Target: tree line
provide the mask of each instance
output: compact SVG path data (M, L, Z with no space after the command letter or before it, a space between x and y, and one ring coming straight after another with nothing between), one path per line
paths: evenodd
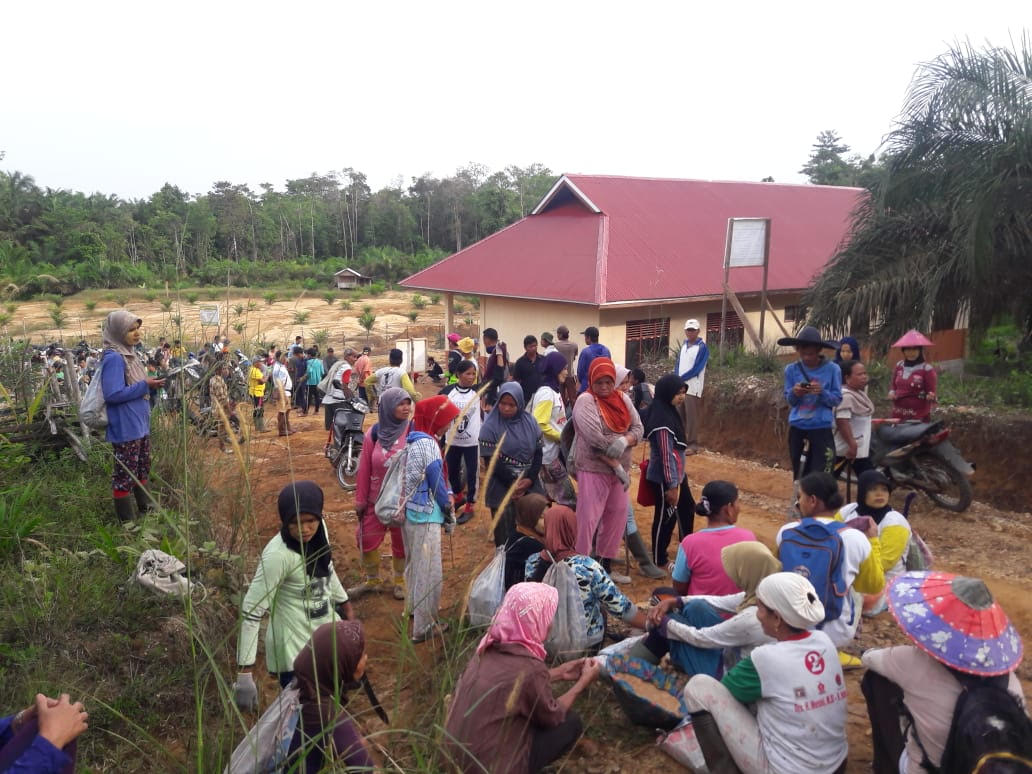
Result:
M247 286L299 282L323 286L333 271L348 266L377 279L393 282L521 218L543 196L558 177L540 163L493 172L476 163L459 168L453 176L439 178L426 174L372 190L365 175L351 167L287 181L282 190L263 182L255 192L247 185L218 180L205 194L191 195L169 182L146 199L130 200L100 193L92 194L42 187L30 176L18 171L0 171L0 279L8 295L26 297L43 292L72 292L91 287L123 287L166 283Z

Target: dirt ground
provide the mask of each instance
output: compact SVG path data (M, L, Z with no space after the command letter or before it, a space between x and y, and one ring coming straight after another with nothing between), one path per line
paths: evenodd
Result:
M984 577L1025 639L1032 642L1032 582L1027 573L1032 549L1032 518L1027 514L1009 513L976 502L969 512L959 515L932 508L928 501L918 500L911 514L911 521L933 550L936 568ZM321 416L292 417L297 434L283 439L270 432L255 436L251 446L251 474L259 528L252 544L253 557L278 528L274 499L288 477L314 479L327 494L326 510L339 574L346 586L359 579L352 495L341 490L322 451L327 438ZM740 524L753 530L761 540L772 545L776 531L783 522L792 485L785 470L706 451L688 460L688 472L696 493L706 481L719 478L734 481L743 493ZM443 540L445 584L442 607L445 616L457 614L469 583L493 552L488 531L489 512L479 506L474 520ZM625 732L594 739L601 749L589 756L574 752L562 770L583 773L634 770L642 773L668 771L672 762L654 747L655 736L647 730L630 727ZM366 624L371 646L370 675L385 694L396 665L391 661L402 604L382 594L358 599L355 609ZM860 672L848 673L850 692L849 713L850 773L870 770L870 732L859 684ZM873 620L866 619L853 649L858 653L867 648L904 641L889 614L885 613ZM645 603L654 584L632 570L633 585L623 588L634 601ZM651 509L635 507L639 528L647 533L651 522ZM433 645L420 645L419 656L425 665L433 664ZM1032 686L1032 668L1027 660L1019 673L1027 686ZM233 458L217 455L213 446L213 457L229 471L234 465ZM382 574L389 573L389 553L384 545ZM437 391L431 384L418 385L427 396ZM393 697L380 695L385 704Z

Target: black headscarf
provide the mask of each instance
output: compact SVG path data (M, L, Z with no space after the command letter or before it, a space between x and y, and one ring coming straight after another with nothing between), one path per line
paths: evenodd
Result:
M868 470L861 474L858 479L857 514L871 516L876 523L880 523L887 513L893 509L890 502L883 507L877 509L866 505L866 497L870 489L878 484L885 485L891 493L892 485L888 478L878 470Z
M281 522L280 536L288 548L302 555L305 561L306 574L310 577L329 577L332 558L323 517L323 493L320 487L312 481L298 481L283 488L278 496L278 509ZM298 523L298 514L309 514L319 517L320 524L314 536L305 545L290 534L289 525Z
M687 447L683 423L678 412L673 404L673 399L685 388L684 381L675 373L669 373L660 378L657 382L654 389L654 398L649 408L644 429L647 438L658 429L665 428L674 434L677 444L683 448Z

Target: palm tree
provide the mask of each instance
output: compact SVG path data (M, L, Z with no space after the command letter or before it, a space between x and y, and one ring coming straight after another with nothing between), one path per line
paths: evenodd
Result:
M918 68L896 129L886 139L887 162L884 174L855 214L852 235L811 287L805 300L811 311L809 322L833 331L871 332L874 342L883 346L908 327L951 327L959 312L970 312L970 327L982 330L1002 315L1011 315L1024 329L1026 346L1032 335L1032 206L1032 42L1026 34L1014 50L992 46L977 50L965 42Z

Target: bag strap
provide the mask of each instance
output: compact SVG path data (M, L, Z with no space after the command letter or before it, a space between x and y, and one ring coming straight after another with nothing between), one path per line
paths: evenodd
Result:
M901 700L899 703L899 708L906 721L906 725L903 730L904 738L911 735L916 743L922 755L920 766L930 774L940 774L940 769L933 764L931 762L926 749L920 739L914 719L905 702Z

